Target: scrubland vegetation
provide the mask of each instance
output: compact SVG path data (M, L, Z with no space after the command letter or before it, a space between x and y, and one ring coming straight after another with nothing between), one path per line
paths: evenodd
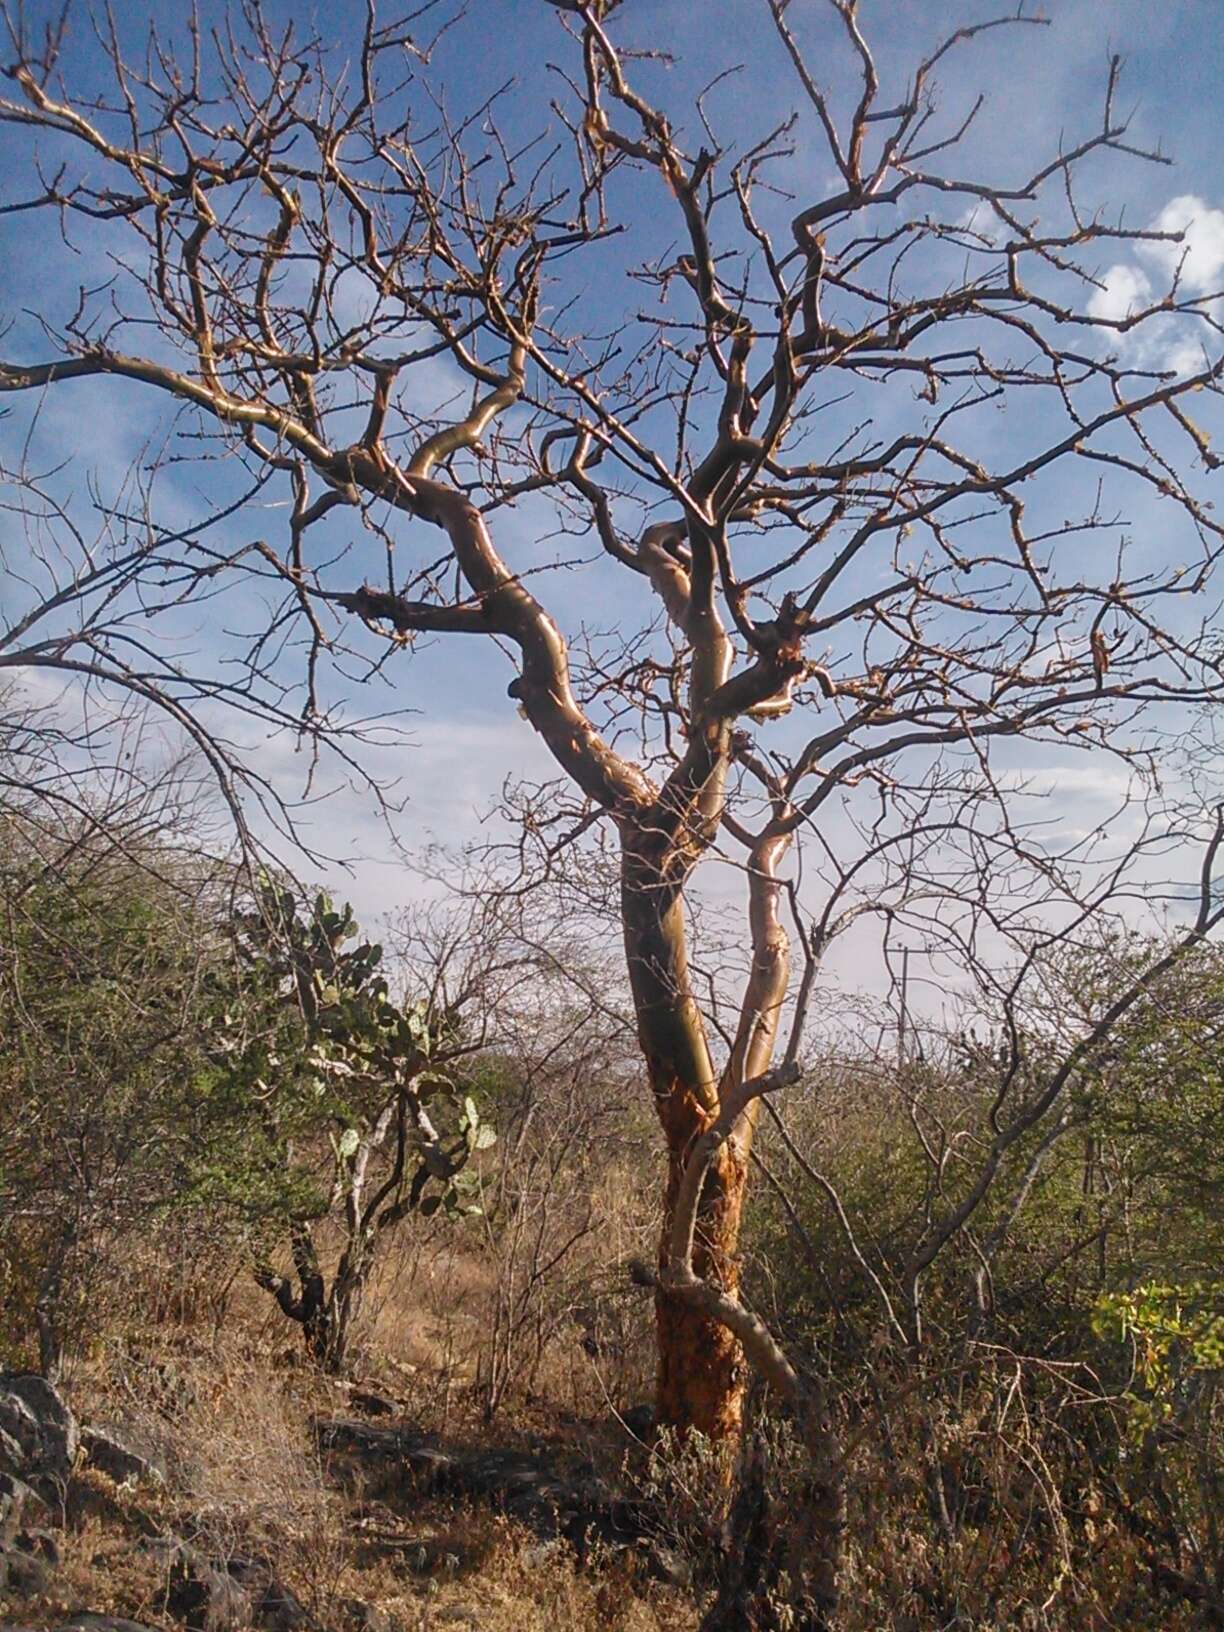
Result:
M747 1456L650 1434L654 1356L650 1299L631 1280L655 1233L652 1127L631 1085L631 1033L612 983L516 937L513 916L460 909L401 924L377 957L345 910L284 884L256 889L232 862L166 833L164 792L120 821L6 801L1 1001L5 1036L0 1270L5 1367L52 1375L81 1419L109 1425L163 1476L123 1483L82 1462L62 1498L63 1560L21 1618L53 1620L83 1606L161 1625L172 1575L156 1537L184 1536L214 1557L266 1557L318 1625L342 1624L360 1599L404 1625L695 1627L729 1569L724 1520L752 1478L781 1510L802 1491L805 1462L768 1390L752 1391ZM1213 1624L1219 1589L1221 1305L1224 965L1208 947L1158 985L1072 1085L1067 1127L1041 1168L1022 1150L973 1233L950 1246L923 1276L918 1331L905 1280L937 1184L955 1193L961 1160L997 1087L997 1048L982 1029L941 1037L917 1027L905 1057L814 1048L782 1119L762 1130L759 1197L745 1242L744 1295L827 1388L845 1458L844 1625L859 1628L947 1626L1183 1627ZM647 1536L554 1537L495 1491L440 1490L395 1456L330 1452L323 1424L369 1413L460 1447L501 1447L604 1480L650 1514ZM344 1310L344 1343L329 1347L291 1310L317 1273L327 1298L354 1243L347 1217L362 1159L358 1204L381 1197L361 1295ZM1152 949L1128 942L1065 958L1051 971L1051 1005L1074 1010ZM430 1122L377 1145L370 1132L397 1091L419 1095ZM1032 1015L1025 1059L1036 1081L1060 1045L1043 1014Z
M418 0L404 11L266 1L119 9L0 3L3 290L0 451L0 1583L10 1621L63 1632L363 1632L610 1627L711 1632L1182 1632L1224 1624L1221 1373L1224 1342L1224 818L1220 782L1224 226L1191 97L1173 109L1197 167L1178 171L1104 46L1123 0L1035 11L840 0ZM1143 87L1200 75L1216 39L1196 7L1163 7L1137 37Z

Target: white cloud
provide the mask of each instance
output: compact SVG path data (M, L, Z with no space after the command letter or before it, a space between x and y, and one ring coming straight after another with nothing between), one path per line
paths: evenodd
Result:
M1151 242L1138 245L1139 252L1158 267L1170 281L1180 271L1181 291L1191 295L1216 294L1224 290L1224 210L1211 207L1196 195L1186 194L1169 200L1150 225L1150 230L1184 235L1181 242Z
M1151 299L1151 284L1140 267L1119 263L1109 268L1101 281L1103 286L1093 291L1088 303L1089 316L1100 322L1116 322L1126 319L1149 304Z
M1178 299L1201 301L1203 310L1224 316L1224 301L1206 299L1224 292L1224 209L1212 207L1195 194L1183 194L1168 201L1149 224L1149 231L1183 234L1180 241L1137 242L1136 251L1151 271L1136 262L1112 264L1087 302L1088 315L1102 325L1118 323L1153 305L1158 306L1177 280ZM1193 317L1158 310L1134 329L1120 334L1112 330L1108 343L1137 364L1186 377L1205 368L1203 331Z

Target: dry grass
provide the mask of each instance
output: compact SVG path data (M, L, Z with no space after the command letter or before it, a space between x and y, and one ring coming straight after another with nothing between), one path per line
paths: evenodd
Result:
M350 1387L326 1380L304 1365L294 1331L247 1282L235 1283L222 1326L204 1302L179 1299L150 1323L151 1302L129 1283L127 1332L117 1326L74 1366L69 1391L81 1417L116 1424L167 1468L166 1487L119 1487L92 1470L76 1479L62 1537L63 1561L43 1599L0 1607L0 1621L50 1628L74 1612L93 1609L169 1630L167 1553L148 1544L159 1535L184 1536L215 1557L263 1555L324 1632L351 1632L350 1599L377 1606L397 1632L596 1632L689 1632L701 1619L692 1596L642 1580L626 1555L585 1562L481 1508L414 1496L376 1469L349 1481L317 1454L313 1418L353 1410ZM922 1447L906 1438L907 1417L894 1422L889 1457L872 1441L861 1444L851 1469L851 1538L845 1566L846 1632L923 1632L934 1625L1027 1626L1046 1632L1115 1632L1122 1626L1172 1632L1198 1624L1192 1607L1154 1591L1135 1541L1094 1518L1097 1542L1068 1551L1057 1507L1010 1439L962 1411L968 1442L944 1450L971 1458L997 1502L979 1530L966 1526L951 1547L932 1544L921 1481ZM608 1430L609 1405L635 1361L584 1354L576 1322L557 1329L532 1397L511 1390L492 1428L482 1421L477 1360L502 1264L496 1254L439 1238L388 1271L375 1290L361 1360L362 1380L401 1401L404 1418L460 1441L541 1446L612 1469L627 1441ZM698 1551L699 1534L726 1489L718 1468L660 1452L638 1459L639 1493L652 1498L678 1549ZM586 1266L588 1303L603 1282ZM1039 1542L1007 1552L1025 1534Z
M445 1398L459 1394L475 1380L480 1348L487 1331L487 1313L493 1292L494 1270L476 1254L445 1237L413 1239L406 1235L375 1277L366 1300L359 1352L372 1371L390 1363L391 1372L416 1379L415 1390L434 1416Z
M336 1529L325 1537L331 1567L320 1576L318 1570L283 1568L284 1576L322 1627L344 1626L344 1600L358 1598L377 1606L404 1632L596 1632L609 1627L622 1632L689 1632L697 1626L697 1613L676 1594L635 1579L626 1565L614 1561L604 1570L580 1568L564 1548L551 1547L485 1512L457 1516L444 1510L419 1514L421 1538L436 1541L437 1568L410 1570L388 1558L364 1560L342 1507L336 1508ZM83 1498L65 1534L63 1561L46 1596L20 1604L22 1625L51 1628L82 1609L105 1613L168 1629L176 1625L165 1609L167 1575L162 1555L141 1543L149 1505L114 1487L105 1477L87 1472L81 1480Z
M302 1364L258 1299L254 1298L220 1339L201 1323L112 1339L76 1366L69 1386L81 1418L113 1423L166 1469L166 1486L119 1486L93 1469L80 1473L66 1517L62 1562L45 1597L20 1604L20 1620L30 1627L53 1626L75 1611L94 1610L167 1628L168 1559L151 1541L171 1533L193 1542L215 1557L264 1555L322 1628L345 1627L352 1598L376 1605L403 1632L525 1632L614 1628L629 1632L686 1632L698 1619L681 1595L637 1578L627 1560L580 1564L563 1544L550 1544L481 1508L459 1509L444 1501L413 1501L411 1515L371 1503L367 1490L338 1483L317 1453L312 1425L316 1416L350 1410L348 1386L323 1379ZM376 1379L402 1398L409 1416L426 1421L437 1409L449 1350L419 1338L415 1373L375 1357ZM409 1326L422 1331L421 1278L417 1276L411 1301L385 1297L374 1328L378 1341L396 1345ZM540 1403L500 1425L502 1439L562 1438L573 1430ZM402 1531L406 1523L421 1549L390 1552L369 1543L370 1526L381 1518ZM455 1385L452 1418L455 1431L474 1431L476 1415L471 1391ZM478 1263L458 1283L476 1298L488 1284ZM577 1435L575 1452L591 1448Z
M351 1412L350 1388L321 1377L303 1361L300 1335L245 1274L199 1259L199 1242L166 1240L128 1253L95 1329L105 1334L76 1356L67 1383L81 1419L111 1424L167 1471L165 1489L119 1487L92 1470L78 1478L52 1592L19 1610L25 1625L48 1626L86 1608L167 1628L168 1559L149 1539L173 1534L218 1558L264 1556L323 1628L345 1628L353 1598L376 1606L403 1632L479 1627L481 1632L686 1631L699 1619L683 1594L642 1579L626 1556L579 1562L564 1544L548 1543L483 1508L414 1499L406 1513L402 1494L377 1492L377 1478L346 1484L319 1456L312 1424L317 1417ZM455 1229L409 1220L372 1282L354 1350L354 1369L364 1384L401 1402L405 1419L459 1440L550 1446L613 1464L625 1440L608 1427L615 1411L649 1394L651 1312L611 1259L641 1249L641 1216L627 1176L617 1172L553 1194L544 1214L530 1213L523 1229L475 1221ZM490 1344L507 1306L523 1314L493 1426L487 1424ZM545 1281L530 1283L531 1251L549 1258L587 1216L594 1221ZM420 1547L393 1551L371 1544L372 1525L410 1533Z
M103 1475L87 1471L78 1477L67 1524L61 1536L62 1562L53 1575L46 1595L11 1606L11 1617L33 1627L54 1626L75 1613L90 1610L167 1628L174 1624L165 1613L166 1572L162 1559L147 1544L150 1517L160 1517L156 1504L151 1507L146 1494L118 1489Z

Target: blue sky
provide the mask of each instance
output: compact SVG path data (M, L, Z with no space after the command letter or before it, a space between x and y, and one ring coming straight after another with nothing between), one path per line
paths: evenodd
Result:
M1171 166L1140 165L1108 157L1087 168L1084 184L1119 222L1188 230L1185 276L1204 295L1224 288L1224 195L1218 91L1224 59L1219 12L1211 0L1159 5L1131 0L1054 0L1043 10L1051 26L1001 30L954 57L938 83L950 117L988 89L968 160L947 170L1005 184L1031 168L1029 155L1077 139L1096 120L1111 51L1125 58L1120 104L1133 111L1131 139L1169 154ZM357 689L333 678L331 698L359 711L407 709L414 746L374 757L376 770L399 777L409 801L401 825L411 849L435 839L452 844L498 829L481 825L506 776L550 777L553 766L504 693L513 670L489 642L442 640L422 645L385 685ZM633 65L634 78L698 141L691 107L698 92L727 69L738 69L709 95L710 118L729 145L760 135L801 101L760 0L627 0L618 22L617 40L675 56ZM551 122L548 100L565 92L550 63L578 64L555 11L541 0L477 0L438 46L431 71L459 115L511 81L499 118L516 142ZM44 468L70 457L55 483L84 500L91 472L104 490L170 428L165 402L130 386L93 380L62 387L38 406L18 398L0 428L0 448L11 465L30 434L30 457ZM70 310L77 287L109 273L104 232L76 224L71 250L60 243L47 216L0 217L0 308L12 325L2 352L23 361L47 354L32 313ZM354 870L334 878L368 919L429 887L390 856L367 798L343 791L305 818L304 833ZM861 19L876 52L886 106L908 65L954 26L997 15L985 0L863 0ZM587 313L630 309L637 296L626 267L645 244L664 245L676 228L656 179L639 173L617 182L639 228L581 263L581 302ZM545 597L568 634L631 635L654 617L632 580L597 565L547 576ZM1072 768L1033 749L1015 760L1063 792L1048 809L1054 826L1089 829L1124 792L1116 765L1103 756ZM856 101L859 80L830 6L794 0L787 14L840 113ZM499 543L520 571L595 554L583 540L554 540L547 506L529 502L499 518ZM1105 246L1095 313L1114 318L1152 295L1168 272L1168 252L1123 250L1111 258ZM222 599L159 624L160 637L217 659L230 632L258 621L250 599ZM158 516L189 518L230 479L182 466L158 478ZM828 192L836 181L827 153L808 119L784 179L800 197ZM341 59L365 8L273 5L268 14L316 27ZM1135 366L1180 366L1189 339L1185 327L1170 319L1121 344ZM1138 549L1164 560L1190 543L1160 522L1145 497L1130 504L1127 519ZM301 766L291 736L248 731L261 769L291 793ZM103 83L104 67L81 8L76 9L64 62L70 81ZM1020 407L989 426L982 451L1010 449L1041 432ZM1084 487L1070 478L1048 484L1033 506L1053 518L1084 503ZM283 525L283 510L250 509L225 530L230 547ZM368 540L337 535L349 583L371 571ZM145 34L150 10L125 2L115 8L121 32L132 45ZM25 168L18 161L4 166L3 203L29 192ZM421 385L422 398L447 396L454 376L440 363ZM874 407L881 436L908 407L895 396ZM26 145L12 126L0 126L0 142L15 153ZM819 430L835 446L846 426L833 415ZM186 9L170 5L164 27L180 30ZM35 2L25 10L34 22L60 8ZM219 7L204 4L204 22L218 19Z

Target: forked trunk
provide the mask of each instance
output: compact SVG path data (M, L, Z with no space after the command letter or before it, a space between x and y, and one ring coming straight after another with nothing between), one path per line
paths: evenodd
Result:
M624 851L622 907L628 965L641 1045L667 1146L668 1168L660 1262L662 1266L685 1161L694 1143L717 1116L726 1083L767 1067L788 972L787 941L777 922L775 866L785 841L759 846L751 867L753 965L738 1033L722 1082L716 1078L699 1009L692 995L686 949L683 903L679 884L669 882L652 851L653 833L630 835ZM739 1437L748 1375L740 1343L725 1323L660 1288L656 1302L658 1348L657 1421L682 1436L694 1431L723 1443ZM693 1250L693 1271L711 1284L735 1293L739 1278L738 1246L756 1107L752 1106L712 1161L701 1192Z

